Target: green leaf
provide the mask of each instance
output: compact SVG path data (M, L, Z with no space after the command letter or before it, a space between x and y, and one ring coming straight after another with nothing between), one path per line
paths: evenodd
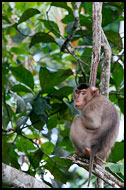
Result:
M34 169L38 167L43 155L42 151L39 149L34 152L30 152L28 155L29 160L31 164L34 168Z
M16 84L18 85L14 85L11 90L15 92L27 92L28 93L32 91L25 86L21 84Z
M56 43L59 45L59 48L62 48L63 43L64 45L65 40L60 38L55 38Z
M23 54L28 54L27 50L25 48L13 47L11 48L11 52L12 52L18 55Z
M71 33L72 30L74 25L74 21L73 21L69 23L68 23L66 27L65 26L65 30L67 34Z
M43 98L39 96L35 99L35 101L33 106L34 112L37 116L41 116L41 119L45 122L47 122L48 118L48 116L46 112L46 111L51 109L51 107L48 103L47 105L47 101Z
M83 26L87 27L89 30L92 30L92 21L91 16L88 16L80 15L80 25Z
M66 15L61 21L65 24L69 24L69 23L74 21L74 16L72 15Z
M67 7L67 2L54 2L53 1L52 6L63 8L66 9L69 13L69 14L73 15L73 13L72 9L68 6Z
M118 101L121 112L124 114L124 99L122 98L118 98Z
M63 149L70 152L71 151L75 150L74 149L70 140L69 136L65 136L60 144L60 145L62 148Z
M51 95L55 95L54 96L59 98L60 99L64 98L62 97L67 97L68 95L73 93L73 87L67 86L65 86L63 87L58 90L54 89L56 88L50 89L48 91L48 89L43 92L46 93L47 93Z
M7 104L5 105L2 101L2 126L5 130L9 122L9 118L7 110L9 106Z
M118 164L113 164L109 167L110 169L113 173L120 173L120 166L122 165Z
M37 14L38 14L42 13L37 9L33 8L28 8L30 9L25 10L21 17L20 18L18 22L18 24L19 24L27 20Z
M21 136L18 136L15 142L16 147L18 150L19 151L27 153L26 154L31 150L36 150L36 149L33 144L32 142L25 138Z
M61 165L62 168L62 169L66 169L63 167L62 166L66 166L69 167L72 163L72 161L67 159L61 158L57 156L55 156L54 155L53 160L57 161L55 162Z
M48 155L52 154L54 150L54 146L53 143L49 142L47 142L43 144L42 143L41 147L44 152Z
M15 148L13 144L14 143L7 143L8 139L7 140L7 136L2 136L2 160L4 163L9 165L11 162L11 166L17 168L17 169L21 167L20 166L18 163L18 159L19 157L18 155L15 151L14 148Z
M37 33L31 38L31 42L29 46L30 49L33 45L34 45L38 43L56 43L56 42L52 36L47 33L43 32L39 32Z
M68 95L73 93L73 87L65 86L61 88L55 93L55 96L60 97L67 97Z
M56 86L62 82L68 77L71 75L72 75L72 71L69 69L66 70L60 69L54 72L53 70L53 72L44 67L41 67L40 69L39 76L40 84L42 89L48 89L53 87Z
M22 117L18 117L16 121L16 126L17 124L16 128L22 126L20 125L25 124L28 119L28 117L26 116L20 116Z
M103 27L115 21L116 19L117 21L118 15L118 14L116 10L112 10L109 6L107 7L103 6L102 13L103 17L102 15L102 23Z
M124 157L124 141L120 141L122 142L116 142L114 146L111 151L111 153L108 159L107 160L107 161L116 163L117 162L123 159Z
M48 159L46 161L46 165L45 163L44 168L48 169L52 174L55 178L56 179L63 183L66 183L68 179L67 174L67 172L65 172L59 168L61 168L61 166L55 164L55 162L51 161L53 160ZM51 158L53 159L53 157Z
M32 73L25 68L21 66L16 66L18 67L12 67L9 69L13 72L12 73L18 81L23 83L32 89L34 88L34 82Z
M42 130L45 123L43 120L32 111L30 114L30 119L32 123L32 124L34 127L35 128L40 131Z
M47 29L52 31L52 33L54 33L56 37L60 37L58 33L57 35L57 32L54 32L56 31L52 29L52 27L53 26L58 32L60 32L59 29L58 25L53 21L49 21L44 19L39 19L44 25ZM52 25L51 27L50 25L51 24ZM49 23L50 23L50 24L49 24Z
M123 44L122 46L122 40L119 34L118 33L111 30L106 30L108 31L105 31L106 36L109 41L110 39L110 43L111 41L114 45L117 44L119 45L115 48L119 47L118 48L121 52L122 48ZM118 65L120 65L119 63Z
M117 89L119 88L121 84L124 79L124 70L121 64L117 64L116 69L116 71L112 73L112 76L114 80L115 85Z
M124 175L124 164L121 164L120 169L121 174Z
M47 123L47 127L48 129L52 129L56 127L58 123L58 121L57 116L54 116L50 118Z
M16 95L17 102L17 106L16 113L20 113L25 111L26 107L25 100L24 102L23 98L19 97L21 96Z
M90 15L91 17L92 13L92 2L85 2L85 13Z

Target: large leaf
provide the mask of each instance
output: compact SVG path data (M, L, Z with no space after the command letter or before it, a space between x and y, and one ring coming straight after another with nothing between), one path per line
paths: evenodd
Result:
M111 30L109 30L105 31L105 32L107 39L115 45L117 46L115 47L117 48L118 46L118 50L122 51L122 46L123 48L122 41L122 40L119 34L118 33ZM119 44L117 45L115 44Z
M67 7L67 2L54 2L53 1L52 6L63 8L66 9L69 13L69 14L73 15L73 13L72 9L68 6Z
M21 54L25 55L23 54L28 54L27 50L25 48L13 47L11 48L11 52L12 52L18 55L19 53L19 55Z
M17 66L19 67L12 67L9 69L13 72L12 73L18 81L23 83L28 86L32 89L34 88L34 82L32 73L25 68L21 66Z
M119 64L116 66L116 71L112 73L112 77L113 77L116 88L119 89L121 84L124 79L124 73L123 75L124 71L124 70L121 64L117 63Z
M24 100L22 99L24 98L19 97L21 96L16 95L17 102L17 106L16 113L20 113L24 111L25 111L26 107L26 104Z
M58 123L58 121L57 116L54 116L50 118L47 123L47 128L50 129L56 128L56 127Z
M112 10L111 7L107 6L105 7L104 5L106 4L103 4L102 15L102 23L103 27L115 21L116 19L117 21L118 15L118 14L117 10Z
M27 153L26 154L31 150L36 150L36 149L32 142L25 138L21 136L18 136L18 137L15 142L16 147L18 150L19 151Z
M20 166L18 162L18 158L19 158L18 154L15 152L13 143L7 143L8 139L7 136L2 136L2 160L4 163L9 165L11 162L11 166L17 168L17 169L21 167Z
M122 113L124 114L124 98L118 98L119 107L120 107Z
M66 15L61 21L65 24L69 24L70 22L74 21L74 16L72 15Z
M44 93L49 93L47 94L53 95L58 98L61 99L64 97L67 97L68 95L73 93L73 87L67 86L65 86L63 87L58 90L54 88L50 89L44 90Z
M55 178L56 179L63 183L66 183L68 179L67 178L67 170L65 173L62 169L61 171L61 166L64 164L60 163L59 165L55 164L58 163L58 159L57 158L56 162L54 162L50 159L47 159L46 161L46 165L45 163L44 168L48 169L52 174ZM52 159L55 159L53 156Z
M18 85L14 85L11 90L18 93L19 92L23 92L30 93L32 91L25 86L21 84L16 84Z
M52 33L54 33L56 37L59 37L59 34L55 31L61 32L59 30L59 29L58 25L53 21L49 21L44 19L39 19L49 31L50 29ZM54 27L56 30L57 31L53 30ZM52 25L52 26L51 27L51 25ZM52 27L53 27L53 28L52 28Z
M30 152L28 155L29 160L31 164L34 168L37 168L38 167L43 155L43 152L39 149L34 152Z
M120 173L120 169L122 165L120 164L113 164L110 166L110 170L114 173Z
M38 14L42 13L37 9L33 8L28 8L30 9L25 10L21 17L20 18L18 22L18 24L19 24L27 20L37 14Z
M45 123L43 120L32 111L30 114L30 119L32 123L32 125L35 127L33 128L37 128L36 129L41 131L42 130Z
M41 67L40 69L39 76L40 84L42 89L48 89L53 87L56 86L62 82L68 77L71 75L72 75L72 71L69 69L66 70L60 69L54 72L51 71L44 67Z
M54 149L54 147L53 143L49 142L45 142L45 143L41 145L42 150L47 154L49 155L53 153Z
M89 30L92 30L92 20L90 16L88 16L80 15L80 25L83 26L87 27Z
M5 130L6 129L7 125L8 124L10 119L9 120L8 111L7 108L8 110L8 105L6 104L5 106L5 103L2 103L2 126Z
M112 147L111 153L108 159L106 159L110 162L114 162L114 163L118 162L118 161L123 159L124 157L124 141L120 142L116 142L113 148Z
M37 33L32 37L31 42L29 46L30 49L33 45L34 45L38 43L56 43L56 42L52 36L47 33L43 32L39 32Z
M51 108L52 107L48 104L47 103L45 99L39 96L35 99L35 101L33 106L34 112L37 116L38 116L45 122L47 122L48 118L48 116L46 112L46 110L50 110Z

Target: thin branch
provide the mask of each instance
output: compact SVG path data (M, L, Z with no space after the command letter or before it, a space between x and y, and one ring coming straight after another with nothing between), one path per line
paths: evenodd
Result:
M89 65L85 62L77 57L73 52L74 51L69 50L71 49L67 47L66 50L67 48L67 52L68 52L79 62L89 67Z
M124 96L124 93L119 92L115 91L111 91L110 93L109 91L109 94L113 94L120 95Z
M35 142L33 141L34 140L22 134L22 136L30 141L37 146L40 151L53 162L57 165L59 165L61 167L67 168L69 166L65 166L58 163L54 160L52 159L54 158L49 157L49 155L45 153L41 147Z
M93 47L88 45L85 45L81 46L75 46L77 47L71 46L75 49L82 49L87 48L91 48Z
M86 65L87 66L89 66L87 63L77 57L77 55L75 55L74 51L74 47L72 46L70 42L73 37L74 33L75 34L77 27L78 29L79 23L79 13L78 13L80 5L81 2L76 2L75 4L74 11L74 15L75 21L73 27L73 28L67 39L66 39L54 28L49 19L49 15L48 15L52 5L53 5L53 3L51 4L47 12L46 11L47 19L49 24L52 29L53 30L65 41L63 45L62 46L61 51L64 51L66 53L70 53L77 61L78 62L79 62Z
M101 179L105 182L113 187L117 187L115 188L119 187L124 188L124 183L119 181L119 180L110 173L97 164L95 162L93 165L93 169L92 173ZM66 157L62 157L62 158L70 160L75 164L76 164L81 167L82 167L88 171L89 171L89 161L88 159L84 159L71 156L64 156Z
M63 53L65 49L69 46L72 39L76 31L79 26L79 9L81 2L75 2L74 10L73 11L74 19L74 23L71 31L69 35L62 46L61 51L63 51Z

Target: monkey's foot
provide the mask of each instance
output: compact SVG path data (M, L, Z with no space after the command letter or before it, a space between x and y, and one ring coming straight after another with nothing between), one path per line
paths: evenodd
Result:
M90 155L91 150L90 149L86 147L85 150L86 155L90 156Z

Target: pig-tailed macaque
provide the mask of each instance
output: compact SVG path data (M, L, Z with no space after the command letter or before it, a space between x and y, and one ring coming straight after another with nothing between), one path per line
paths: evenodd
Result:
M95 160L97 164L102 165L103 163L99 160L101 160L105 161L108 156L110 153L111 149L114 144L118 134L119 126L119 116L117 111L115 107L105 96L101 95L99 95L98 90L96 87L90 86L87 84L81 84L75 88L74 91L74 102L75 108L80 110L81 112L81 116L77 115L74 119L71 127L70 136L72 142L75 148L76 152L77 155L81 157L90 157L89 170L89 176L88 185L89 187L93 166L93 162L95 158Z

